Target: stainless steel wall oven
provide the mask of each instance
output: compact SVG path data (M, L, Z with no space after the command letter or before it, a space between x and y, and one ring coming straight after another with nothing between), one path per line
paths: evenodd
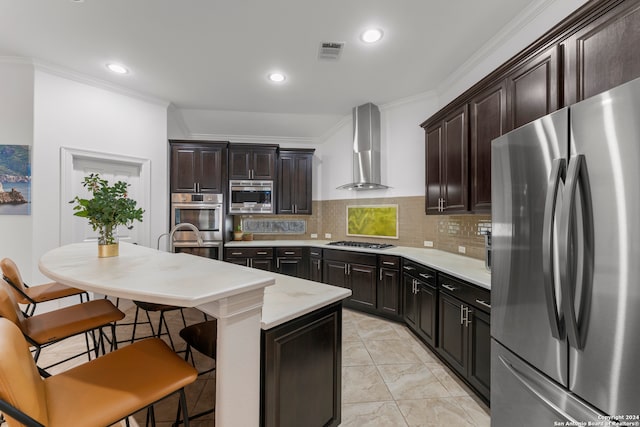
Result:
M216 259L222 259L224 204L223 194L199 193L172 193L171 198L171 224L173 244L174 252L184 252ZM195 231L185 227L173 230L178 224L190 224L194 226L200 231L202 244L199 244Z

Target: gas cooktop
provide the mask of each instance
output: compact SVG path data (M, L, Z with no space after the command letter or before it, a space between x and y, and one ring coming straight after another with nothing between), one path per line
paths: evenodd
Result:
M371 249L384 249L393 247L395 246L391 244L377 243L366 242L346 241L337 241L335 242L331 242L327 244L330 245L336 246L353 247L364 248Z

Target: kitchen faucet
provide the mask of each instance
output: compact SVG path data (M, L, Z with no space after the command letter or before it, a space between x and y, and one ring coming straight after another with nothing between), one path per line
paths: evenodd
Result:
M199 229L194 225L190 223L179 223L172 228L169 233L165 233L161 234L158 238L158 248L159 250L160 240L163 236L168 235L169 237L169 252L174 252L174 235L176 231L186 228L190 229L195 232L197 240L197 246L203 246L203 241L201 233Z

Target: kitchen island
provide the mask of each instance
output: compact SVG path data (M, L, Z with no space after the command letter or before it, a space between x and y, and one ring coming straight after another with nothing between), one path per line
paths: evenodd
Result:
M169 253L126 243L120 243L120 256L111 258L98 258L96 243L77 243L50 250L40 259L39 268L48 277L61 283L104 295L148 302L198 308L218 320L216 396L216 426L256 426L260 424L261 369L261 342L266 334L260 330L277 330L316 312L320 313L325 306L333 307L350 294L348 290L287 277L182 253Z

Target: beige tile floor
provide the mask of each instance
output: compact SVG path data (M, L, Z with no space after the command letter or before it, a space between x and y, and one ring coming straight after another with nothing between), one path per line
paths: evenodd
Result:
M437 357L412 335L404 325L354 311L344 309L343 314L342 426L354 426L391 427L414 426L482 427L490 425L489 409L439 361ZM190 415L213 406L215 385L215 372L202 376L186 390ZM83 338L74 338L46 349L41 357L41 365L64 358L85 345ZM175 419L178 396L172 396L157 404L154 410L158 427L169 427ZM178 312L167 313L171 334L178 350L184 349L184 344L178 334L183 324ZM184 309L187 324L203 321L203 314L195 309ZM193 427L213 426L213 414L190 422ZM196 358L196 367L200 370L211 368L214 363L199 354ZM87 358L79 358L49 370L54 374L77 364L84 362ZM130 339L131 326L118 326L118 340ZM145 411L132 416L131 425L144 425ZM135 309L126 310L127 317L120 323L132 322ZM148 326L140 326L138 337L149 333ZM157 314L152 313L152 321L157 325Z

